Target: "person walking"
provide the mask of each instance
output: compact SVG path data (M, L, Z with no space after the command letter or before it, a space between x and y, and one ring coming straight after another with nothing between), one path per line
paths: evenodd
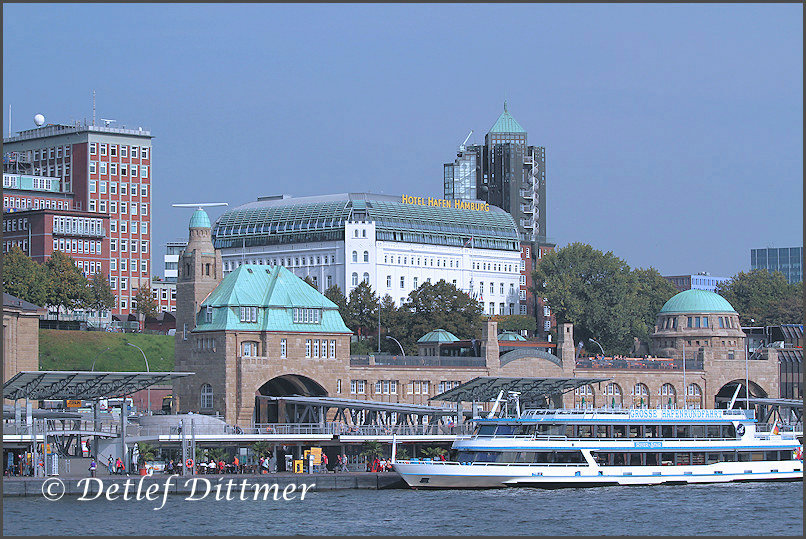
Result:
M92 457L91 460L89 468L91 478L92 477L96 477L96 469L97 465L94 457Z
M114 464L111 455L108 457L107 468L108 472L110 475L114 474Z
M348 463L348 459L345 453L344 455L340 455L341 459L342 468L340 469L344 472L349 472Z
M323 452L321 457L322 459L322 471L325 473L329 472L328 471L328 467L327 469L328 463L328 459L327 455Z

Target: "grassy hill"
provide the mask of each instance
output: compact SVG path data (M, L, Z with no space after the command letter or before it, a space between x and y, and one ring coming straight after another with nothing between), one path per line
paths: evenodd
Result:
M141 352L136 348L126 343L131 343L141 348L145 354L151 371L171 371L174 367L174 337L165 335L128 333L115 333L39 329L39 370L89 370L96 355L95 371L129 371L146 372L146 367Z

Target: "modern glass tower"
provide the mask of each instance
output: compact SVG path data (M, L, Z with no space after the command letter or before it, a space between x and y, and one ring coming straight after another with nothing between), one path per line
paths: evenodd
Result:
M444 164L444 195L446 199L482 200L503 209L512 215L518 227L523 243L546 244L545 163L545 147L529 146L527 142L527 133L508 111L505 101L503 112L486 135L484 145L461 145L454 162Z
M771 273L775 271L779 271L783 273L789 283L797 283L803 281L803 247L793 247L791 248L773 248L751 249L751 269L766 269Z

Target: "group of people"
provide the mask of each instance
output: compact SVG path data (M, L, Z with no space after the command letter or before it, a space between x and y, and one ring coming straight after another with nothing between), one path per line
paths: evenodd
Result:
M126 473L125 468L123 461L120 457L116 458L113 463L112 455L108 457L107 465L108 473L111 475L116 474L121 475Z
M391 459L387 458L382 460L377 457L371 461L367 461L367 472L387 472L393 470L392 465Z

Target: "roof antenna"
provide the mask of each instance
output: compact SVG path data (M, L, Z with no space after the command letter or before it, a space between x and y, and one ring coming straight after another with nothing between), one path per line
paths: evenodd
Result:
M93 113L92 122L92 126L95 126L95 115L96 111L95 102L95 90L93 90L92 97Z
M203 207L211 207L228 206L228 203L224 202L213 202L211 203L176 203L171 205L174 207L178 207L203 209Z
M505 98L504 103L504 112L507 112L507 102Z

